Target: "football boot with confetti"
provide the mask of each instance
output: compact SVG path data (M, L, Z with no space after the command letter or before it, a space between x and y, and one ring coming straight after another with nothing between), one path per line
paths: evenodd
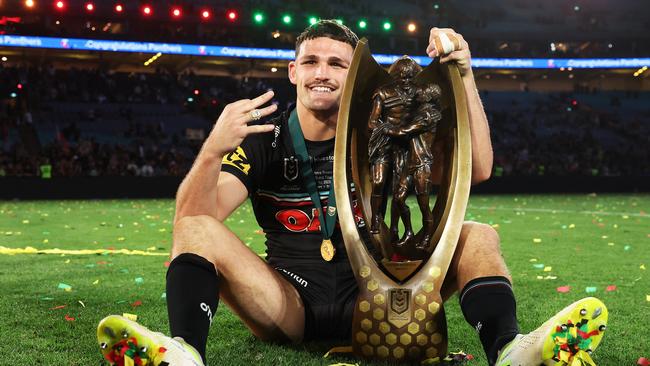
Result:
M110 365L119 366L204 366L201 357L195 349L180 338L171 338L160 333L151 331L145 327L131 320L121 316L112 315L103 319L99 324L97 330L97 337L101 353Z
M595 366L595 362L591 359L591 354L602 341L608 318L608 312L606 306L598 299L591 297L574 302L558 313L534 331L524 335L519 335L502 349L496 362L496 366L537 366L541 365L572 366Z

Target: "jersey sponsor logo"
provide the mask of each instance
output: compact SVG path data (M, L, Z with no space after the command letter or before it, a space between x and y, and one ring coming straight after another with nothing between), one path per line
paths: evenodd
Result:
M299 169L298 168L298 160L293 156L292 156L288 158L284 158L283 170L283 174L285 178L289 181L294 181L298 176Z
M250 169L250 164L243 149L239 146L236 150L226 155L222 160L222 164L230 165L236 168L242 172L247 175Z
M320 214L316 208L312 208L311 215L302 210L293 208L295 209L287 209L278 211L275 215L276 220L288 230L292 232L320 232ZM363 220L363 216L357 203L356 200L352 202L354 218L358 227L362 227L365 226L365 221ZM325 207L322 211L326 211Z

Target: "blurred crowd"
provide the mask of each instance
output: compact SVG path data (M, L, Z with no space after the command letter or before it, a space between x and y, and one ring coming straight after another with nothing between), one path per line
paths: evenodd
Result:
M49 67L0 68L0 176L183 176L188 170L202 142L225 105L233 101L258 95L269 89L274 89L281 111L295 98L295 88L285 79L263 79L198 76L191 73L175 74L160 70L154 73L119 73L96 69L76 69L62 70ZM491 126L495 155L494 176L574 175L589 176L649 176L650 132L649 93L597 92L577 93L483 92L482 96Z

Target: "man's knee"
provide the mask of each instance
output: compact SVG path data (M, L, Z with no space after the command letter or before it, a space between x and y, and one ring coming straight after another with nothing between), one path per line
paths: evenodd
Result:
M191 253L199 255L205 258L209 261L215 263L214 247L213 243L215 230L224 225L213 217L206 215L197 215L195 216L186 216L180 219L174 224L173 233L172 258L184 253Z
M492 253L501 255L500 242L499 236L497 232L494 228L487 224L469 221L465 223L462 228L460 244L466 247L470 247L475 250L478 250L484 253Z

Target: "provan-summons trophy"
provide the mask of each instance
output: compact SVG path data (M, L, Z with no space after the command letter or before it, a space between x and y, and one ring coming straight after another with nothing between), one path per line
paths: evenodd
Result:
M366 40L362 39L356 47L343 94L338 119L334 165L334 180L339 219L349 259L360 289L353 318L352 332L353 352L362 357L402 362L415 362L447 356L447 325L440 291L459 238L469 194L471 175L471 147L468 116L463 85L456 65L442 65L434 61L423 69L410 57L399 58L386 72L372 57ZM415 192L422 219L421 228L416 230L406 199L411 190ZM359 227L353 216L351 182L355 185L357 201L367 225ZM437 190L435 204L431 208L430 197ZM388 210L391 226L383 222Z

